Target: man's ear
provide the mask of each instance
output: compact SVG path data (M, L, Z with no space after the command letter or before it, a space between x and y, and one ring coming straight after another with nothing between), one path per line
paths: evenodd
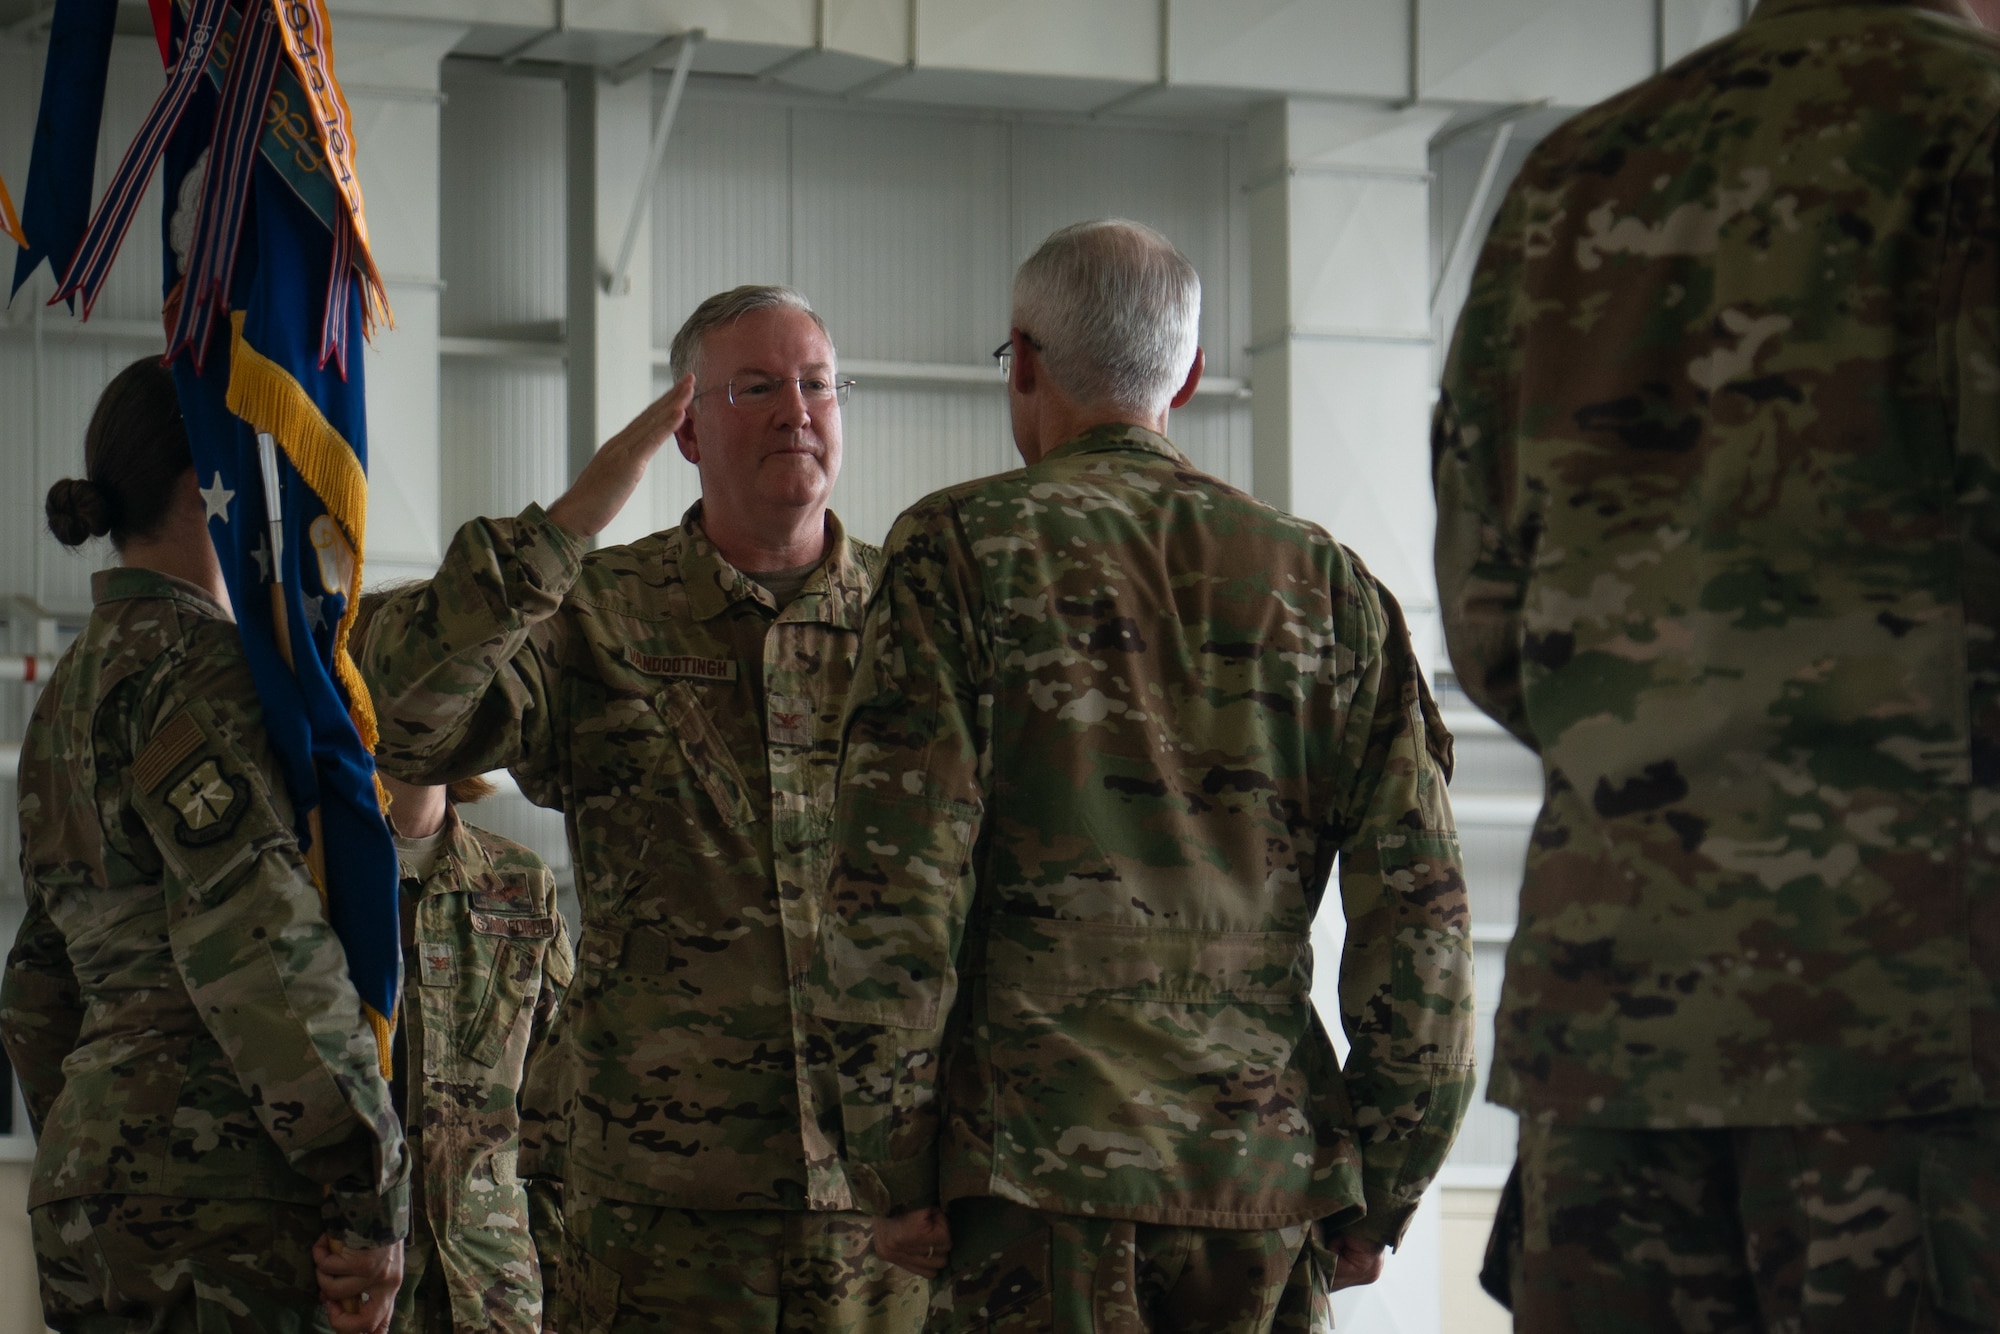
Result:
M1012 359L1011 386L1017 393L1030 394L1035 391L1039 378L1038 349L1024 335L1015 338L1015 353Z
M698 465L700 457L695 413L689 410L684 416L681 424L676 430L675 435L679 450L687 461Z
M1201 380L1205 365L1205 353L1201 348L1197 347L1191 368L1183 384L1170 401L1170 408L1179 409L1186 405L1194 395Z

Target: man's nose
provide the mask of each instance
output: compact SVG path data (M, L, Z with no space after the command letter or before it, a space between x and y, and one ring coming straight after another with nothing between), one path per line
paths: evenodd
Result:
M774 423L786 429L799 430L805 428L811 421L811 407L806 401L802 387L797 379L782 382L778 391Z

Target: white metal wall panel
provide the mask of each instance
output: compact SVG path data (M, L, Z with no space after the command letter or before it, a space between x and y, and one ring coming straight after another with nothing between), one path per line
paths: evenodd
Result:
M513 77L471 62L446 62L443 83L448 100L442 120L442 328L447 335L498 335L552 331L564 316L564 250L563 99L560 85L552 80Z
M1420 90L1425 99L1519 103L1546 97L1558 104L1576 106L1591 104L1655 72L1655 0L1427 0L1421 6L1419 36Z
M1198 396L1185 407L1170 413L1166 434L1197 467L1244 491L1252 490L1251 414L1249 402L1232 398Z
M165 82L156 42L149 38L115 38L98 147L94 199L106 187ZM156 169L106 286L94 309L93 318L159 320L162 305L161 184ZM25 178L15 183L24 188Z
M1239 221L1230 188L1230 138L1227 134L1032 122L1019 125L1013 133L1013 263L1024 261L1050 232L1070 223L1108 216L1124 216L1159 229L1193 261L1203 282L1202 344L1208 351L1210 373L1221 376L1235 375L1238 351L1230 334L1233 277L1231 228ZM986 342L997 343L1006 330L1004 321Z
M1409 93L1409 0L1175 0L1171 0L1171 61L1173 82L1381 98L1401 98Z
M1742 23L1744 0L1663 0L1661 35L1665 61L1670 64L1691 52L1736 30Z
M791 113L784 105L743 99L708 99L688 95L679 110L653 203L654 346L668 348L676 331L701 300L716 292L746 283L787 283L791 277Z
M1021 466L1009 429L1005 392L996 372L992 386L880 386L857 390L843 414L845 461L832 503L853 536L880 543L901 510L930 492L968 479Z
M986 119L833 111L793 114L793 278L828 320L846 357L973 364L1006 334L1005 285L1010 273L1005 125Z
M565 417L566 385L561 366L448 361L442 372L443 418L442 456L444 529L447 536L470 517L513 515L531 502L550 503L566 487Z

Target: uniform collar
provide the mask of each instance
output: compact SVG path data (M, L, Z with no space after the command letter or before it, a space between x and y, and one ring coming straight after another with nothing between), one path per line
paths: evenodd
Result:
M830 509L825 513L830 547L827 556L794 600L775 619L787 623L822 623L845 629L858 629L867 594L866 574L855 558L851 542L836 515ZM776 613L775 601L759 583L729 563L707 538L700 522L701 504L698 500L685 514L681 527L680 571L694 617L704 621L721 614L739 602L749 602Z
M92 577L93 605L99 605L122 600L168 598L192 603L204 612L224 620L231 619L230 614L204 590L188 582L154 570L121 566L95 572Z
M1146 428L1130 424L1108 423L1090 428L1050 450L1043 457L1042 462L1085 454L1116 451L1136 451L1156 454L1186 466L1187 459L1167 438Z
M483 880L491 871L491 863L479 841L473 837L459 815L455 803L448 803L444 826L445 840L431 874L420 883L419 898Z
M1928 3L1924 0L1760 0L1750 19L1751 24L1798 12L1820 9L1918 9L1940 14L1945 17L1958 18L1935 3Z

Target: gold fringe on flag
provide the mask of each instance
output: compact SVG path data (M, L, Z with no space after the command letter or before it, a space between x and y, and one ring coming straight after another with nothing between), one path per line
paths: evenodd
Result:
M346 606L335 633L334 675L348 696L350 715L363 742L372 755L380 737L371 697L347 648L359 600L366 522L367 478L351 446L330 423L296 379L245 341L243 312L232 312L231 378L225 395L228 408L255 429L272 435L345 536L353 555L352 587L346 591Z

